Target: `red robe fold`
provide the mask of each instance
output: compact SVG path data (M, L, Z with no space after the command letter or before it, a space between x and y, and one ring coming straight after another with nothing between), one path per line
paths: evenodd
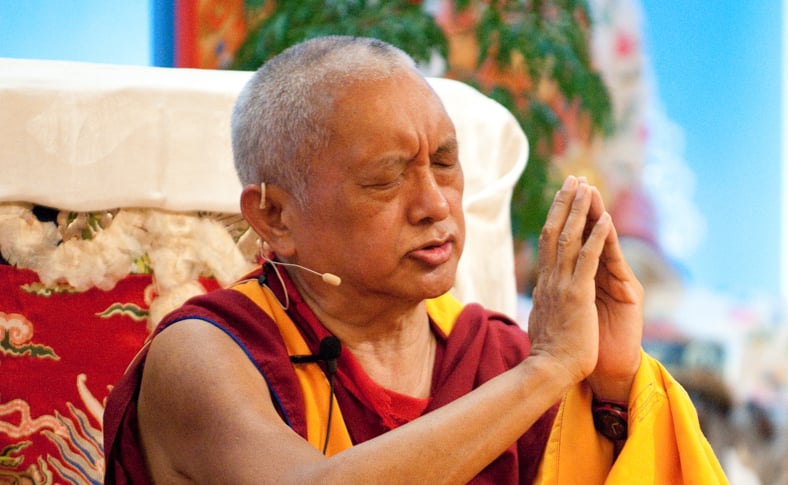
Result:
M176 322L191 319L203 320L225 331L242 347L264 377L282 419L297 433L306 438L305 408L300 386L276 323L251 300L235 290L219 290L191 300L163 320L156 333ZM432 382L432 395L425 413L447 404L517 364L527 357L530 345L526 333L504 316L484 310L480 305L467 305L460 314L450 334L446 336L433 324L438 343ZM147 350L146 345L108 398L104 419L104 435L107 465L105 483L150 483L142 455L136 416L136 402ZM362 384L365 380L358 373L363 372L348 351L340 355L335 383L336 397L352 440L357 444L377 436L391 429L390 421L382 416L381 400L385 401L386 395ZM477 476L471 483L511 484L531 483L536 475L558 406L550 410L522 437ZM330 335L303 301L291 282L285 278L291 302L288 314L297 326L313 353L318 353L321 339ZM266 269L266 284L284 301L283 292L277 278Z

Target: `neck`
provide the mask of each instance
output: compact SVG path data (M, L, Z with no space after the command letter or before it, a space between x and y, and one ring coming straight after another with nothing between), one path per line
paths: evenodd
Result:
M435 361L436 340L429 323L426 306L423 302L414 305L392 308L382 311L378 308L366 314L362 311L353 312L354 320L350 321L337 318L323 311L318 303L305 299L321 323L333 334L337 336L344 346L355 358L370 378L384 388L410 396L424 398L429 396L432 383L432 371Z
M354 357L373 381L387 389L415 397L429 397L436 349L436 339L431 329L424 301L410 302L394 299L385 299L370 297L345 299L340 288L331 288L330 298L320 298L327 295L321 287L320 293L312 292L308 286L300 291L301 296L321 323L334 335L339 338L343 345ZM297 287L299 275L295 273L292 277Z
M372 380L384 388L414 397L425 398L430 396L434 363L437 344L435 336L432 331L425 311L423 319L412 324L400 326L392 331L372 336L365 334L365 338L358 338L358 333L350 332L347 337L338 336Z

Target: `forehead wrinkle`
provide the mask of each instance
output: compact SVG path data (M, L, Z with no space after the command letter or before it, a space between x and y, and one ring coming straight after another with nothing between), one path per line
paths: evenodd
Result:
M370 157L369 161L371 162L370 167L374 170L378 170L382 171L389 170L400 170L414 160L418 159L422 150L422 141L420 140L417 152L412 154L406 153L397 153L396 150ZM441 157L447 155L458 155L458 142L455 134L451 134L444 139L435 149L427 154L430 158L435 157Z

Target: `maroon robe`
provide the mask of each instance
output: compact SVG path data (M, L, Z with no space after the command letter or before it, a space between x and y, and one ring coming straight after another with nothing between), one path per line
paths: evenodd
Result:
M276 323L254 303L241 293L233 290L218 290L190 300L163 320L153 335L175 322L192 319L203 320L223 330L241 346L264 377L279 414L292 429L306 439L306 415L301 389ZM530 345L526 334L515 324L502 315L487 311L477 304L470 304L463 309L448 337L435 325L431 326L438 340L432 383L431 399L425 413L445 405L516 365L527 357ZM104 440L106 456L105 484L150 483L140 443L136 404L147 349L146 345L109 396L104 416ZM345 352L339 357L335 384L337 400L353 443L358 444L392 429L378 411L385 396L357 384L359 380L352 377L359 370L353 358ZM531 483L536 474L557 409L555 405L503 454L481 472L471 483L510 484ZM318 353L321 339L331 334L319 322L283 272L290 297L289 315L299 329L312 352ZM284 301L281 285L267 265L262 280Z

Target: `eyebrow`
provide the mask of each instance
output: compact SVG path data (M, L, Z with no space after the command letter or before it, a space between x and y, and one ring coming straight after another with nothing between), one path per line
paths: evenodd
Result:
M377 167L384 170L387 169L393 169L408 163L410 159L394 155L387 155L377 160ZM458 143L456 137L452 136L442 143L434 152L429 155L431 158L437 156L439 157L448 154L458 153Z
M452 136L439 146L435 152L435 155L444 155L442 154L457 152L458 150L458 143L456 137Z

